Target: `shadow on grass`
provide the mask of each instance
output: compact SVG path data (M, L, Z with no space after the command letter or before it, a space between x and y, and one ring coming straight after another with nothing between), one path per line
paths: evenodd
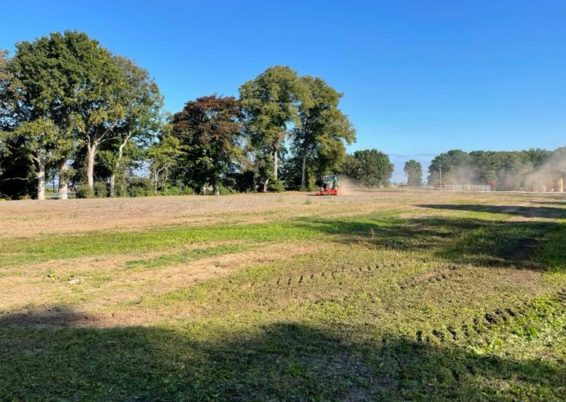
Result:
M560 206L562 205L566 206L566 199L555 199L551 201L531 201L532 204L549 205L556 205Z
M224 334L216 340L202 341L188 329L186 333L163 328L129 327L104 329L100 328L56 327L41 325L53 319L53 313L46 318L42 312L28 314L33 320L25 320L8 315L0 319L0 350L3 358L0 367L0 397L5 400L125 400L129 401L226 400L238 401L259 400L325 400L348 401L438 399L479 400L509 398L545 400L565 397L566 368L539 361L515 361L494 356L478 355L449 344L437 346L391 336L365 343L341 339L346 336L305 325L282 323L265 326L250 334ZM371 333L371 328L350 328L355 333ZM85 314L75 313L77 320ZM73 313L66 309L65 318Z
M491 213L499 213L512 215L516 215L528 218L541 218L562 219L566 219L566 208L546 207L520 206L498 205L476 205L454 204L425 204L417 206L424 208L441 209L476 212Z
M549 236L561 236L566 239L566 229L557 222L537 221L517 221L489 220L461 217L431 216L432 217L369 219L335 220L316 218L304 218L297 224L305 225L335 236L339 242L364 244L368 246L394 250L431 252L434 256L458 264L471 264L481 266L504 267L513 267L538 270L546 268L545 254L540 252ZM565 265L566 257L554 250ZM477 208L484 211L489 208Z

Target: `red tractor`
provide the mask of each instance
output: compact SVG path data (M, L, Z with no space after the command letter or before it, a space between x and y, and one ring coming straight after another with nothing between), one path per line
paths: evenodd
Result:
M318 196L337 196L339 192L340 183L337 175L329 175L325 176L322 176L321 181L320 179L321 185L320 190L313 195Z

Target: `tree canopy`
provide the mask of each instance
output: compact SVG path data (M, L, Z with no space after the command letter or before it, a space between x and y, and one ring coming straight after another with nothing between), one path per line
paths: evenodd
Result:
M300 103L299 110L300 125L293 130L292 137L292 144L295 157L292 161L295 165L295 171L300 173L300 188L311 187L316 178L322 175L336 171L344 159L346 152L346 145L355 141L356 135L355 131L346 115L340 110L339 105L342 95L321 79L314 77L308 76L300 78L308 92L309 102Z
M393 172L394 167L387 155L375 149L369 149L356 151L351 155L347 156L343 165L342 172L353 179L366 186L370 186L383 187L388 185Z
M183 154L181 159L182 163L177 170L177 174L185 183L198 190L208 186L212 187L215 194L219 194L219 187L223 180L236 169L243 155L241 147L242 141L242 132L240 120L240 108L238 100L233 97L220 97L213 95L187 102L183 110L173 116L171 135L179 140L186 150Z
M10 85L2 84L2 120L4 126L11 126L7 136L18 139L18 144L34 162L37 182L37 198L44 198L46 170L54 167L58 172L60 190L63 194L62 199L66 197L69 164L83 167L87 186L93 189L96 155L102 142L118 142L116 162L121 159L122 144L133 136L155 132L161 100L158 89L147 73L125 58L112 55L96 41L91 39L84 33L68 31L64 33L54 33L31 42L18 42L14 57L7 60L2 54L1 75Z
M552 156L558 151L552 152L540 149L531 149L524 151L514 151L510 152L500 151L474 151L469 153L459 150L452 150L436 156L430 164L428 182L432 185L442 184L446 185L455 184L489 184L498 190L517 190L524 189L528 190L533 188L532 178L534 173L551 163Z
M422 183L422 167L419 161L412 159L405 163L404 168L404 172L407 178L407 186L420 186Z
M240 98L245 124L250 140L250 144L253 148L255 153L254 157L258 160L257 174L262 182L265 191L270 180L277 182L279 178L279 159L285 151L285 142L292 127L300 127L299 108L303 105L310 105L309 91L305 85L299 78L296 72L290 68L285 66L271 67L254 79L243 84L240 88Z

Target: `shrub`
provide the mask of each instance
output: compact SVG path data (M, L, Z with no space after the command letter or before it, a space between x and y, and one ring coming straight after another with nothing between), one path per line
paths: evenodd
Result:
M130 182L128 189L128 195L131 197L139 197L148 196L153 194L153 189L152 184L150 179L146 178L133 178Z
M75 197L79 199L93 198L95 194L94 195L94 190L90 188L85 184L80 184L82 185L79 185L75 194Z
M103 198L108 196L108 188L106 183L104 182L99 181L94 183L93 188L94 196L98 198Z
M191 187L180 185L176 186L170 186L164 189L161 193L161 194L166 195L193 195L195 194L194 190Z
M285 191L285 187L283 183L280 181L276 181L278 182L274 182L269 186L270 191L277 192L283 192Z
M237 194L237 191L233 188L220 185L219 188L219 194L222 195L226 195Z

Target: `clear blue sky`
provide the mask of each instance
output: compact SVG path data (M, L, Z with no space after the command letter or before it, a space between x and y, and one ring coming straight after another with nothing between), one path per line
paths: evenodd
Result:
M274 64L289 65L300 73L320 76L344 94L343 107L358 131L358 141L350 150L374 147L390 154L397 167L393 180L402 181L402 163L411 156L423 161L425 170L432 155L454 148L470 151L475 149L514 150L532 147L555 148L566 144L566 0L482 0L298 1L239 0L81 1L28 0L19 2L0 0L4 13L0 27L0 48L13 49L15 42L33 39L51 32L72 29L86 32L113 52L127 56L150 71L159 84L166 100L166 110L178 111L186 100L213 93L236 96L239 85Z

